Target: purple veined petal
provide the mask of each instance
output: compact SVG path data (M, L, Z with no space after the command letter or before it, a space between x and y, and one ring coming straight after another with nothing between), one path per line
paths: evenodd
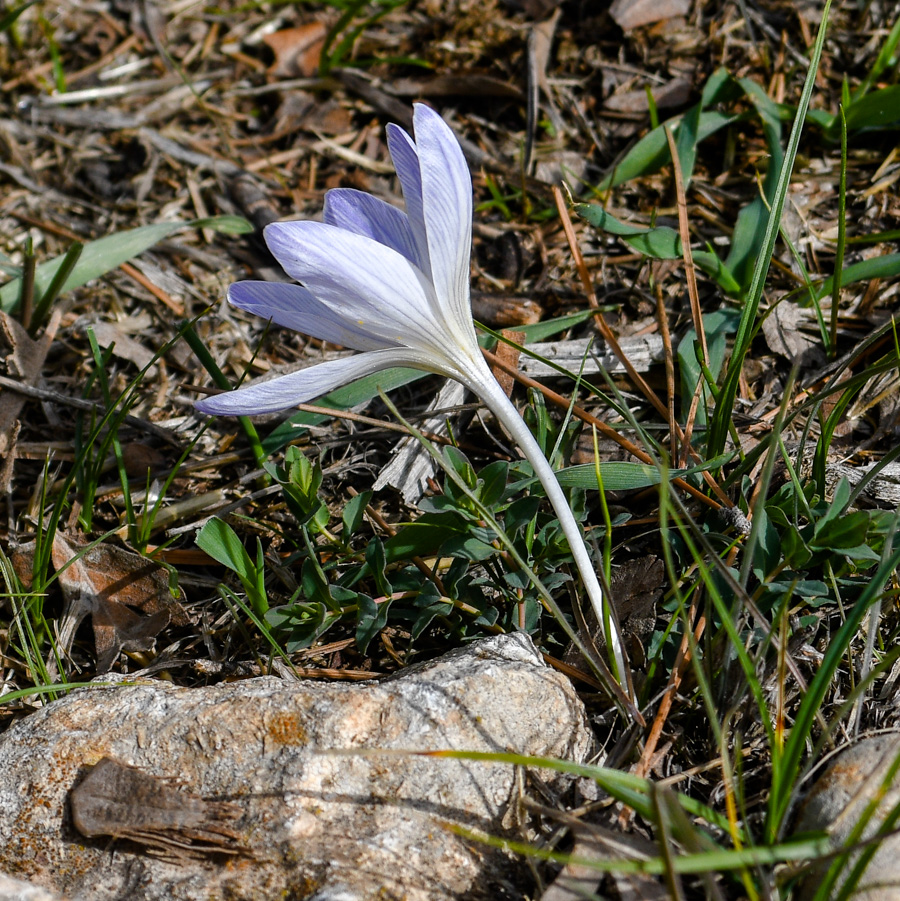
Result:
M419 260L429 261L429 252L425 228L421 174L418 154L416 146L406 131L390 122L386 128L388 146L401 186L407 215L418 251ZM430 261L420 267L431 276Z
M458 141L450 128L437 112L421 103L414 106L414 127L420 167L424 215L433 283L440 303L448 309L456 322L468 324L464 327L473 334L469 294L472 229L472 184L469 170Z
M321 222L301 221L270 224L265 231L266 243L286 272L310 290L314 296L360 330L387 343L394 342L413 347L432 349L441 354L450 337L451 325L440 318L433 287L424 273L398 252L370 239Z
M236 307L274 322L279 325L305 334L318 339L360 351L370 351L390 346L397 346L396 342L387 343L382 339L374 337L349 321L321 302L308 290L302 286L280 282L242 281L230 286L227 294L229 302Z
M279 412L316 399L344 385L364 377L390 368L407 366L428 371L442 371L431 366L423 354L413 351L390 348L328 361L285 375L195 402L195 406L200 412L213 415L254 415Z
M404 212L370 194L353 189L337 188L326 193L323 215L324 222L372 239L397 251L422 269L427 267L427 258L423 267L417 246L408 218Z

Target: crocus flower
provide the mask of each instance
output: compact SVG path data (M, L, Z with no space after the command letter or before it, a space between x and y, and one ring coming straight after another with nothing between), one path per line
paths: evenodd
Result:
M275 412L312 400L354 380L392 367L405 366L456 379L477 395L512 435L543 485L564 532L607 641L620 684L627 680L624 657L614 618L607 607L580 528L550 466L523 420L492 374L479 348L471 314L469 290L472 231L472 186L468 167L454 134L437 112L417 103L413 116L415 142L401 127L387 125L388 147L402 188L406 212L370 195L353 189L335 189L327 192L322 222L296 221L270 224L264 231L266 243L287 274L301 284L246 281L234 284L227 293L230 304L313 337L363 352L357 355L323 362L302 370L197 402L198 410L208 414L249 415Z

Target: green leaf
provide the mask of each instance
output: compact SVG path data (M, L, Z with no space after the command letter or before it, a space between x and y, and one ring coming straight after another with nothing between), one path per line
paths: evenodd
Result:
M650 131L644 138L640 139L604 180L598 185L597 191L604 192L633 179L656 172L671 160L664 128L669 127L677 137L681 122L677 119L672 119ZM723 128L743 118L741 115L727 114L716 111L707 111L700 114L696 132L696 139L698 143Z
M900 274L900 254L886 254L849 265L842 270L841 285L845 286L857 282L885 278L891 278ZM816 292L817 300L832 295L834 281L833 276L825 280L818 288Z
M717 377L723 364L729 336L733 333L740 314L732 309L722 309L703 315L703 321L709 355L707 365L713 377ZM705 380L695 350L695 343L698 339L697 331L691 327L678 344L677 353L682 391L682 396L688 405L697 385ZM698 408L696 420L697 424L705 424L707 418L705 405L701 404Z
M388 599L376 604L373 599L360 593L357 597L358 613L357 626L355 639L360 652L365 654L371 641L386 625L392 599Z
M441 555L463 558L475 562L482 562L495 556L499 553L498 549L480 537L470 534L454 534L441 547Z
M864 511L857 511L826 522L821 521L816 524L813 537L810 541L810 546L832 550L843 550L851 548L857 548L864 544L869 522L869 516Z
M372 491L365 491L351 498L346 504L342 512L342 521L343 525L342 538L346 544L360 528L365 518L365 509L372 497Z
M846 111L846 119L848 131L858 131L862 129L885 129L897 127L900 123L900 85L893 85L878 90L857 101L853 101Z
M444 515L425 514L414 523L407 525L384 543L388 563L406 559L412 556L429 556L437 553L446 540L464 531L465 527L459 519Z
M113 234L85 244L78 261L61 287L59 293L71 290L105 274L138 255L176 231L185 228L211 228L232 234L241 234L253 231L253 226L241 217L233 216L220 216L186 222L159 223ZM35 275L35 295L40 296L45 293L67 255L63 254L37 267ZM17 278L5 284L0 290L0 310L8 312L18 304L21 288L21 279Z
M367 545L365 556L370 572L381 595L386 597L392 595L393 589L385 572L387 561L383 542L376 537Z
M318 400L315 405L336 409L346 410L369 401L382 391L387 392L430 375L418 370L397 367L365 377L334 391ZM303 434L305 427L317 425L330 419L330 415L302 412L294 415L274 429L263 441L262 445L266 453L272 454L294 441Z
M0 33L9 29L23 12L33 5L38 0L28 0L28 1L10 10L0 18Z
M626 243L639 252L653 259L681 259L683 255L683 248L679 233L673 228L666 226L647 228L624 223L614 217L597 204L575 204L575 211L593 226L621 238ZM707 251L697 251L692 254L695 265L712 278L728 293L738 293L740 286L728 268L711 249Z
M196 536L196 545L218 562L237 574L242 581L254 581L256 577L256 568L239 538L232 528L226 522L214 517L207 522Z
M437 616L449 616L453 611L453 605L441 596L437 588L430 582L425 582L414 602L413 606L417 611L415 618L410 629L412 641L416 641Z
M641 489L661 484L661 474L657 467L644 463L612 461L599 463L599 467L604 489L608 491L620 491ZM563 487L570 488L598 489L596 467L594 463L589 463L570 466L557 471L557 479ZM677 477L684 474L685 470L670 470L670 476Z
M301 571L300 583L303 595L307 601L324 605L328 609L336 613L339 612L339 606L335 602L329 590L329 584L321 568L315 560L308 558L304 561Z
M480 501L487 507L491 507L503 499L506 490L509 465L506 461L495 461L482 469L478 476L479 487L478 492Z

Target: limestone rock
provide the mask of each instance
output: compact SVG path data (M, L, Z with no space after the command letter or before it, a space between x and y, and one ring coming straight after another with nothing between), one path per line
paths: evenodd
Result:
M0 873L0 901L63 901L60 896L48 892L43 889L26 882L12 878Z
M858 824L868 804L878 799L878 807L863 831L862 839L871 838L889 813L900 805L900 773L897 766L900 755L900 734L894 733L864 739L840 753L814 785L801 807L795 831L828 831L834 849L843 847ZM855 901L896 901L900 896L900 834L892 830L882 841L856 886L849 897ZM817 866L804 884L801 899L812 898L830 864L830 860ZM835 896L858 855L845 868L841 880L833 890ZM879 799L883 785L886 789L884 796Z
M521 896L515 884L524 870L507 855L460 838L445 827L459 825L503 835L517 787L512 766L409 755L399 751L432 749L507 750L586 761L593 743L583 707L567 679L545 666L526 635L506 635L482 641L384 681L359 684L288 682L271 677L191 689L153 681L78 690L14 725L0 740L0 870L81 901L108 901L125 897L138 901L268 901L275 898L363 901L503 898ZM228 824L247 854L158 857L152 844L103 837L87 838L75 831L69 801L72 790L104 756L161 780L178 780L187 797L238 807L244 812ZM562 787L553 775L541 770L532 775ZM134 804L136 821L147 816L147 804ZM119 818L116 835L140 835L140 829L124 830Z

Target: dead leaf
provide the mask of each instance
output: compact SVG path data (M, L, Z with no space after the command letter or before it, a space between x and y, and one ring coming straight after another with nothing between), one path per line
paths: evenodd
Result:
M320 22L312 22L300 26L280 30L265 36L263 40L272 51L276 59L268 70L268 74L275 78L313 77L318 71L327 32L326 26Z
M154 353L129 335L119 324L110 322L96 322L91 325L100 348L112 347L112 354L122 360L133 363L141 370L147 369L147 376L150 380L155 377L156 367L150 365L154 358Z
M498 342L495 352L496 357L502 362L512 368L517 368L520 354L519 348L503 342ZM493 374L504 391L510 397L515 382L513 376L500 367L492 367ZM502 330L501 335L518 345L524 344L526 336L523 332L508 330Z
M233 855L250 853L239 841L239 834L230 827L243 813L242 808L234 803L209 801L180 787L175 780L157 777L108 757L103 757L71 792L69 798L73 824L80 833L89 838L104 836L132 841L145 846L156 855L177 861L217 854Z
M638 666L645 658L645 643L652 634L657 618L657 605L661 599L665 585L665 566L659 558L649 555L627 561L613 570L611 584L611 595L622 633L626 640L629 655ZM602 641L602 631L591 609L583 612L590 635L584 636L592 645ZM581 652L571 643L562 659L568 664L581 668L585 666Z
M610 15L623 31L628 31L641 26L688 14L690 7L690 0L614 0L610 8Z
M55 310L42 336L35 340L19 322L7 313L0 311L0 329L11 352L6 358L7 373L11 377L19 379L24 385L35 387L39 383L47 354L54 339L62 315ZM14 454L14 433L19 415L27 397L12 390L0 391L0 458L6 460Z
M817 346L819 341L813 336L800 330L800 326L807 321L807 314L798 304L782 300L762 322L762 331L770 348L773 352L788 358L792 362Z
M665 84L651 87L651 92L656 109L668 109L683 105L690 99L692 88L692 80L686 77L679 77L671 80ZM615 91L604 103L605 108L613 111L631 113L643 113L649 110L649 100L645 89Z
M541 320L544 310L538 303L525 296L515 295L487 294L473 291L472 296L473 313L476 319L494 327L505 327L535 324Z
M66 603L61 621L59 642L62 652L68 653L78 627L85 617L91 616L97 657L96 671L102 674L110 669L121 651L145 651L153 648L157 635L170 621L176 625L187 625L187 615L169 592L167 571L157 564L137 554L111 545L101 544L88 550L57 531L53 538L52 559Z
M402 78L392 82L390 90L393 95L403 97L429 98L433 99L447 97L489 97L522 102L525 98L520 88L506 81L479 73L469 72L456 72L458 73L425 78Z

